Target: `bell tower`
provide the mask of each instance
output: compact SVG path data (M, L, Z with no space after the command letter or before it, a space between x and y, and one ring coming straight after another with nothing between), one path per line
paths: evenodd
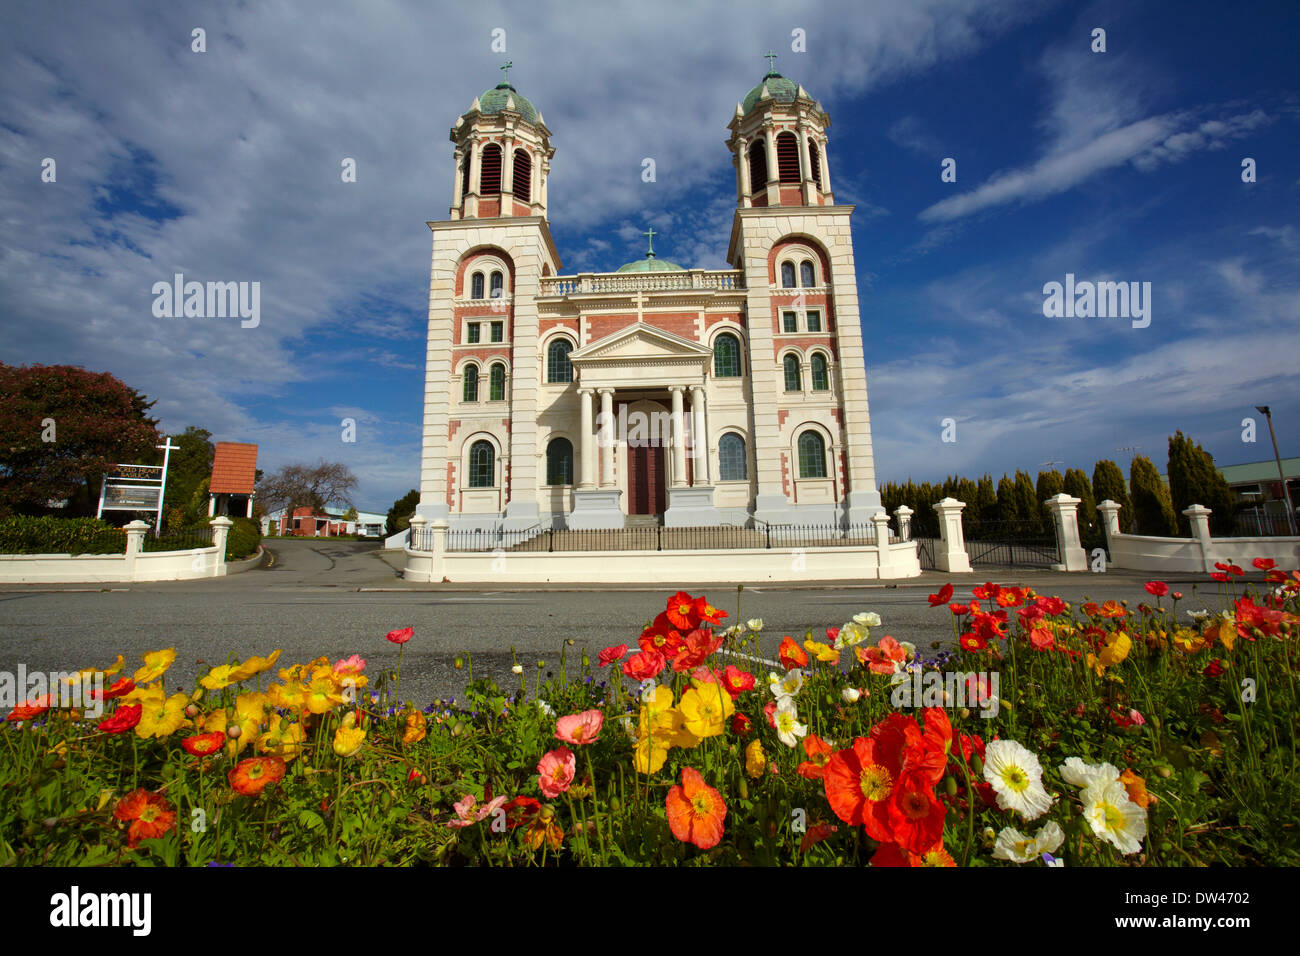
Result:
M769 71L738 105L729 127L731 135L727 142L737 170L738 205L742 208L781 206L833 206L826 150L826 131L831 121L820 105L804 88L776 72L771 63L777 56L769 51Z
M550 161L555 152L550 143L550 133L540 112L509 83L508 72L512 64L506 63L501 68L506 77L496 87L475 98L467 112L459 117L450 131L450 140L455 146L455 169L449 220L458 219L539 216L546 219L547 187Z

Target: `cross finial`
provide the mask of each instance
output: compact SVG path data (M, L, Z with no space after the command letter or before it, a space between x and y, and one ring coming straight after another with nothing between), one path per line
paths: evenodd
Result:
M508 71L513 65L511 61L508 61L499 68L503 71L504 77L504 82L508 85Z
M652 227L642 234L648 236L648 247L647 258L654 258L653 245L653 236L657 234Z
M764 55L769 61L769 75L775 74L773 62L778 56L769 48L769 51Z

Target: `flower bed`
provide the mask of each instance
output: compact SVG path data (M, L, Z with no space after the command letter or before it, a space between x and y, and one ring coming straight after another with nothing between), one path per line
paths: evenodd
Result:
M1264 587L1243 586L1242 568L1220 568L1221 610L1179 609L1180 595L1151 581L1151 605L1083 604L988 583L960 605L947 585L929 600L953 638L922 649L892 639L875 613L781 642L774 662L760 653L761 621L735 623L705 599L678 592L635 640L590 653L563 647L557 679L516 662L517 688L503 689L460 656L468 681L463 701L418 708L400 701L400 670L367 676L362 657L278 666L279 653L211 667L191 689L168 683L175 650L155 651L128 677L124 660L73 677L81 709L52 696L15 707L0 732L0 854L8 864L331 865L335 864L568 865L1295 865L1300 860L1295 829L1299 572L1284 574L1261 559ZM401 648L418 637L407 627L386 637ZM576 677L565 673L570 653L579 658Z

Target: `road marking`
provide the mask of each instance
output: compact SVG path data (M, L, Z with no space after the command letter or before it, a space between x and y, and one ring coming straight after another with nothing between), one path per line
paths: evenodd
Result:
M782 666L779 662L724 649L720 649L717 653L724 654L753 662L762 663L771 667Z

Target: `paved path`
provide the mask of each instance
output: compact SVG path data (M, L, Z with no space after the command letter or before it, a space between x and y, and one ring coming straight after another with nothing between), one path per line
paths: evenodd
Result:
M272 560L264 567L219 579L127 585L0 585L0 670L69 670L91 665L105 666L121 651L133 669L143 651L176 646L175 681L191 685L198 667L283 648L283 663L361 653L372 671L397 665L396 647L383 640L388 630L413 625L416 632L403 657L403 695L423 702L460 693L466 674L451 669L457 651L471 651L476 672L489 671L507 687L518 682L509 672L513 644L531 677L539 658L555 669L564 640L572 637L571 661L586 647L593 658L600 648L621 642L634 646L641 627L663 607L670 588L507 589L489 586L412 585L402 581L394 567L401 556L381 553L375 543L304 539L268 541ZM740 609L743 618L761 617L765 623L764 652L772 656L782 636L839 625L859 611L873 610L882 616L884 632L928 650L934 640L952 643L949 615L925 599L949 577L929 572L924 577L895 585L844 586L768 585L744 589ZM958 599L969 598L969 588L989 578L1004 584L1024 583L1073 601L1111 598L1150 601L1142 588L1145 576L1119 573L1071 575L1004 571L954 578ZM695 594L704 589L715 604L736 615L735 588L698 589L686 580L681 586ZM1216 585L1205 581L1201 592L1213 603ZM1170 584L1191 595L1191 579Z

